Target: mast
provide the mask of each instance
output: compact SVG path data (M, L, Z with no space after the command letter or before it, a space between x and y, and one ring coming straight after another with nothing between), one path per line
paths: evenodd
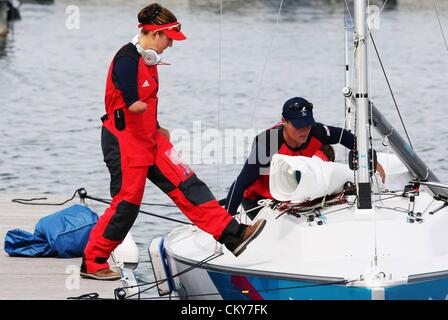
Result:
M368 87L367 58L366 8L366 0L354 0L355 24L355 79L356 87L355 91L356 105L356 138L357 160L357 169L355 174L357 187L358 199L358 209L371 209L371 190L369 166L369 153L368 134L371 130L368 130L368 110L369 106Z

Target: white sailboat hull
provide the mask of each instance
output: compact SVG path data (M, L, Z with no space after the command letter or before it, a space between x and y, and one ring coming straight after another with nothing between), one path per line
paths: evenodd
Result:
M210 268L202 267L179 277L176 290L181 299L194 300L311 300L446 300L448 296L448 271L439 274L425 275L426 279L415 279L407 283L386 283L382 286L380 282L374 286L359 286L343 284L344 279L333 278L299 276L295 278L290 275L270 274L259 274L253 271L247 271L243 273L239 270ZM194 265L190 262L177 258L169 257L173 270L184 270Z
M433 213L443 202L433 200L433 195L423 188L415 200L414 214L409 216L410 198L398 192L393 196L388 195L374 196L373 210L359 210L349 203L340 204L323 209L310 222L310 213L302 213L300 218L287 213L279 216L279 212L268 207L261 210L256 219L267 219L265 228L258 238L249 245L244 253L237 258L221 246L222 253L205 263L201 261L219 252L216 241L208 234L193 226L180 227L169 234L165 241L166 259L171 276L175 275L172 285L182 299L359 299L445 299L448 295L448 218L448 208ZM412 178L402 164L398 166L397 157L380 155L380 159L391 179L387 186L390 191ZM247 217L241 216L242 223L252 223Z
M369 214L350 213L343 210L334 214L332 221L328 215L326 224L311 226L307 224L302 227L295 217L283 217L276 219L271 209L264 209L263 215L268 221L269 232L264 231L240 258L235 258L225 248L223 255L205 264L195 267L201 261L214 253L216 243L210 236L193 227L184 227L169 235L164 245L171 275L193 268L174 279L174 287L184 299L348 299L445 299L448 295L448 253L445 244L448 236L441 226L448 224L448 214L440 212L421 223L407 223L405 213L373 212Z

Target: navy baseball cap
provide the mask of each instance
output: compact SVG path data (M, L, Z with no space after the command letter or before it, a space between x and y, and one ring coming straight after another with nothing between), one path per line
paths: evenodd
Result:
M314 105L302 97L295 97L286 101L283 107L282 115L284 119L291 121L294 127L298 129L301 128L314 125L315 123L312 110Z

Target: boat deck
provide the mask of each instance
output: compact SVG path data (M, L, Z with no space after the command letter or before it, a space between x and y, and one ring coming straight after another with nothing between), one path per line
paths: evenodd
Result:
M411 223L407 221L408 214L406 210L409 200L403 197L383 198L380 202L376 202L372 210L360 212L341 204L320 211L321 217L310 222L304 213L298 218L292 215L283 215L278 219L279 213L267 208L262 209L256 218L266 219L266 226L254 242L250 244L241 256L236 258L224 248L224 254L203 265L209 269L224 273L270 275L276 273L277 278L294 279L313 279L322 281L357 280L362 275L369 275L377 269L384 273L390 283L404 283L411 279L447 274L448 252L445 245L448 239L445 227L448 223L447 207L434 215L428 213L440 206L427 191L421 189L420 194L415 201L415 212L421 213L422 222ZM185 225L177 229L168 236L164 244L168 255L188 266L192 266L215 252L216 242L209 234ZM317 219L325 223L318 224ZM286 263L282 257L288 257Z
M31 198L36 196L31 196L12 194L2 194L0 198L0 235L2 242L2 252L0 258L0 300L32 300L64 300L70 297L77 297L84 294L93 293L98 293L99 298L114 298L114 289L122 286L121 281L99 281L80 278L79 269L81 262L81 258L66 259L58 258L32 258L10 257L4 250L4 238L8 231L17 228L32 232L37 221L42 217L60 210L73 204L78 203L76 199L63 206L42 206L26 205L10 202L15 198ZM60 197L49 196L51 202L61 202L66 200Z

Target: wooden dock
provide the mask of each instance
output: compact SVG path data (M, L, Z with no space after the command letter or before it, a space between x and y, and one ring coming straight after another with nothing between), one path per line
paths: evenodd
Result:
M84 279L79 276L79 269L81 262L81 258L68 259L56 258L33 258L11 257L4 251L4 239L8 230L19 228L33 233L36 222L42 217L79 202L78 198L63 206L40 206L26 205L10 202L14 198L33 198L28 196L1 194L0 199L0 233L2 244L0 258L0 300L64 300L70 297L78 297L83 294L98 293L99 298L114 299L114 289L124 286L121 281L100 281ZM52 202L64 201L65 199L48 196Z

